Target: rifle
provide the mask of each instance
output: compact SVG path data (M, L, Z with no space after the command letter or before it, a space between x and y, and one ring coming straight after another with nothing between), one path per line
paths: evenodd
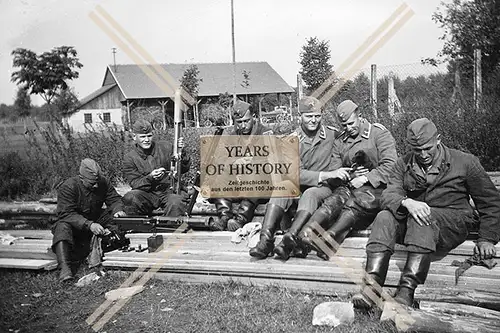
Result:
M171 162L171 166L170 170L172 183L170 188L174 189L174 193L180 194L181 182L181 175L182 153L182 149L178 147L178 142L180 137L182 137L181 130L182 115L181 108L181 89L176 89L174 101L175 101L174 110L174 141L173 154Z
M121 217L113 218L113 223L126 233L145 232L155 233L159 230L175 230L184 223L187 223L192 229L208 229L210 223L213 223L215 217L203 216L192 217L186 216L171 217L165 216L127 216L125 217Z

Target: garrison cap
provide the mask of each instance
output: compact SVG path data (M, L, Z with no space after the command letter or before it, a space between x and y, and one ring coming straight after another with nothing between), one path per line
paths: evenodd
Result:
M93 159L87 158L82 160L80 165L79 172L80 176L91 182L97 182L101 173L102 172L100 166Z
M339 104L336 111L339 119L342 122L346 122L352 114L354 111L358 109L358 105L357 105L351 100L345 100Z
M306 96L299 100L299 112L300 114L307 113L320 113L322 112L321 107L319 100L313 97L309 96Z
M436 127L433 122L426 118L420 118L413 121L407 128L407 141L411 146L416 147L421 146L427 143L437 136L438 132Z
M143 119L138 119L133 125L132 129L135 134L147 134L152 132L153 131L151 123Z
M250 110L251 104L245 102L240 100L237 100L234 104L232 108L232 114L234 119L239 119L243 117L244 117L248 110Z

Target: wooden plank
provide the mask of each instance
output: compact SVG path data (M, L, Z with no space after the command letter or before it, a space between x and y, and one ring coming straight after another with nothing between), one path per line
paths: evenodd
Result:
M500 311L500 293L489 290L480 290L476 287L474 291L465 290L461 290L454 288L430 288L426 286L421 286L416 289L415 297L422 300L464 304L478 306L499 311Z
M500 322L500 311L492 310L470 305L456 304L444 302L420 301L419 308L421 310L434 313L441 313L445 315L461 316L465 318L468 317L484 319L489 320L496 320Z
M29 259L25 259L21 260L17 258L0 258L0 268L28 269L41 270L41 269L50 270L57 268L57 260Z
M34 239L48 239L52 240L53 236L50 230L3 230L2 232L9 234L15 237L22 237Z

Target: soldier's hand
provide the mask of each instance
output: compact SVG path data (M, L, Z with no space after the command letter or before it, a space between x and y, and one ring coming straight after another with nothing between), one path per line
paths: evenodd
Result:
M358 167L352 172L354 173L351 175L355 178L362 176L365 176L369 171L368 169L362 166Z
M366 176L362 175L362 176L357 177L351 180L350 182L351 186L355 188L356 189L362 186L368 182L368 180Z
M105 230L100 224L96 223L92 223L90 226L90 230L93 234L98 235L104 235L105 231Z
M122 217L126 216L126 213L123 211L119 211L117 212L113 215L113 216L117 218L118 217Z
M407 208L407 209L410 214L420 226L427 225L427 226L431 224L431 210L429 206L424 202L418 201L408 198L403 201L402 205Z
M320 173L321 178L320 181L321 181L332 178L338 178L342 180L346 181L350 179L350 173L352 170L352 168L343 167L333 171L323 172Z
M479 254L480 259L489 259L493 258L496 254L496 250L495 245L487 241L478 241L474 249L474 254Z
M156 180L162 179L166 172L166 169L162 167L161 168L155 169L150 173L151 177Z
M182 149L183 147L184 149L184 141L183 137L179 137L178 140L178 145L177 143L178 148Z

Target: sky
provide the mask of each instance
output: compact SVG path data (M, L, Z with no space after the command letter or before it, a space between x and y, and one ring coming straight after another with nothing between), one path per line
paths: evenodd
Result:
M106 66L113 63L112 47L117 47L116 64L131 64L135 62L90 18L99 5L129 33L131 37L159 63L199 63L232 61L230 0L41 0L0 0L0 103L13 104L17 87L9 80L13 71L11 51L17 48L25 48L41 53L62 45L74 46L84 67L80 69L80 77L69 84L75 88L79 98L83 98L101 86ZM331 52L331 63L334 69L338 66L404 2L396 0L250 0L234 0L236 61L267 61L283 78L290 86L296 86L296 76L300 68L298 61L300 50L308 38L316 36L320 39L329 41ZM373 62L380 67L419 63L421 59L436 56L444 42L438 38L444 33L431 18L439 5L439 0L407 0L406 4L413 10L414 16L367 61L366 68ZM417 70L417 65L395 66ZM33 104L41 104L41 99L32 96Z

